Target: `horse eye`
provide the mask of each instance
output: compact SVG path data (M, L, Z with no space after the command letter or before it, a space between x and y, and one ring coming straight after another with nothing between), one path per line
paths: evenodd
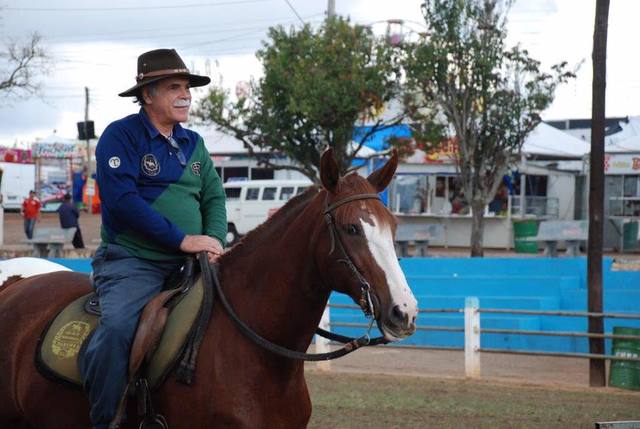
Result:
M347 228L347 231L349 235L360 235L360 231L359 227L355 224L349 224Z

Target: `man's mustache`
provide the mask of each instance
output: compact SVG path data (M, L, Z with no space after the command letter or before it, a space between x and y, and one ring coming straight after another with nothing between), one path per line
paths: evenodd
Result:
M176 100L173 104L173 107L189 107L191 103L191 100L189 99L178 99L180 100Z

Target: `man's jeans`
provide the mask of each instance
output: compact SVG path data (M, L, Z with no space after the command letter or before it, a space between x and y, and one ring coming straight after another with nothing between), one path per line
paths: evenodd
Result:
M28 240L33 238L33 233L36 221L35 217L31 219L25 217L24 222L24 230Z
M180 266L181 262L166 262L152 261L134 257L123 247L115 244L108 244L97 249L92 263L94 284L98 294L102 313L99 323L79 360L79 368L91 405L90 416L94 428L106 428L115 415L120 398L126 386L128 377L128 358L140 315L144 307L153 296L160 292L168 275Z

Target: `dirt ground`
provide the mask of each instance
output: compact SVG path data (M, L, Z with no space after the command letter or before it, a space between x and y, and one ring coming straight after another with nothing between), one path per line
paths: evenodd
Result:
M331 371L357 373L366 372L424 377L464 379L464 354L460 351L422 350L407 348L380 347L363 349L330 363ZM584 359L484 354L481 359L482 373L482 380L523 384L539 384L581 389L588 388L588 360ZM0 249L19 248L29 250L29 246L23 242L25 238L22 219L18 213L10 212L4 214L4 244ZM87 250L82 256L89 257L99 243L100 215L81 213L80 224ZM456 249L430 248L430 253L436 256L468 256L468 249ZM43 213L36 227L55 227L59 226L57 213ZM504 251L488 250L485 256L523 256ZM317 371L317 364L308 364L308 370ZM638 255L630 255L629 258L637 260Z
M380 346L361 349L328 364L331 373L368 373L372 372L380 374L460 380L465 379L464 352L447 350L427 350L403 347ZM589 362L585 359L546 357L498 354L482 354L481 359L481 380L502 383L522 385L539 385L570 389L589 389ZM307 363L307 370L317 372L327 371L327 364Z
M19 213L15 212L4 212L4 219L3 230L4 236L3 245L21 245L26 238L23 225L23 220ZM82 212L80 218L80 227L86 245L96 247L99 241L99 234L101 222L101 215L92 215ZM41 219L36 224L36 228L41 227L59 227L59 219L57 213L41 213Z
M331 373L323 372L307 372L306 377L313 407L308 429L341 429L468 428L538 429L595 428L595 422L639 420L640 394L602 389L575 390L468 380L461 380L409 377L397 375Z

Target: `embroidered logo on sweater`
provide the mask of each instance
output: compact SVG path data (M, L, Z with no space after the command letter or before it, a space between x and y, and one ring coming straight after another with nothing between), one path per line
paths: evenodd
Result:
M160 170L160 165L155 155L151 154L147 154L143 156L141 163L141 167L144 174L148 176L155 176L159 174Z
M191 169L194 175L199 176L201 175L201 163L199 162L193 162L191 165Z
M108 165L112 168L115 169L119 167L121 163L120 158L116 156L112 156L108 161Z

